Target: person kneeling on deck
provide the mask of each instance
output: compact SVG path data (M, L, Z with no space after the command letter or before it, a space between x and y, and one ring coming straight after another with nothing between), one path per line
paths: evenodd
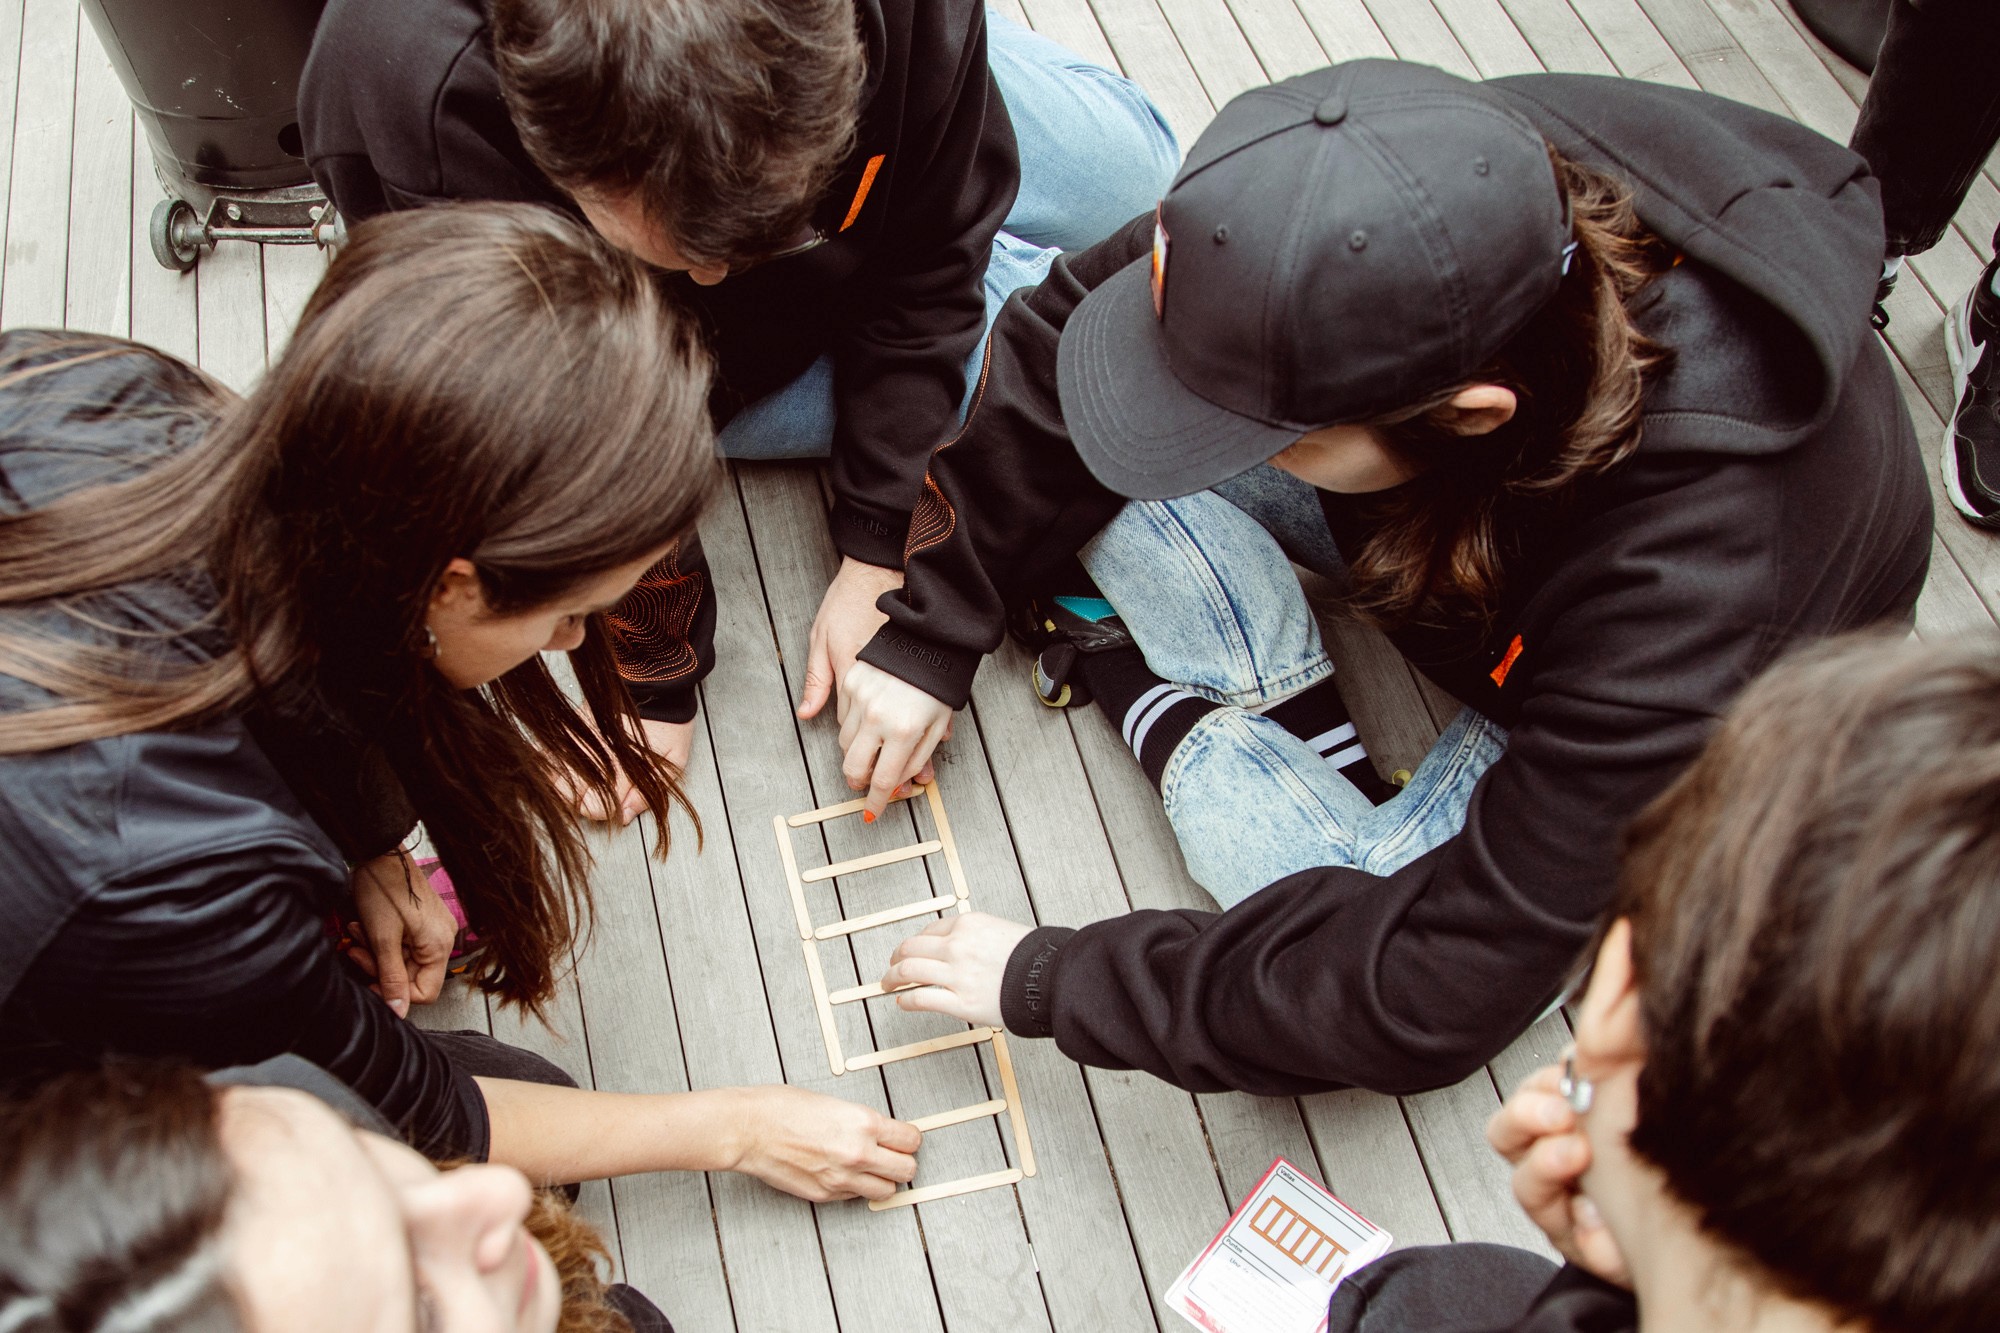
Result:
M1492 1119L1487 1137L1514 1165L1515 1196L1569 1266L1501 1245L1463 1244L1403 1249L1349 1275L1332 1297L1327 1333L1594 1333L1694 1329L1717 1333L1989 1333L2000 1320L2000 976L1991 963L2000 950L2000 643L1990 633L1956 644L1858 640L1817 646L1751 684L1695 764L1632 824L1610 925L1596 949L1568 1060L1532 1074Z
M1789 643L1878 621L1908 621L1928 564L1932 510L1914 434L1868 320L1883 226L1862 160L1797 124L1702 93L1584 76L1528 76L1475 85L1423 66L1364 60L1242 95L1206 130L1160 209L1014 299L996 326L987 390L962 437L937 452L913 530L908 581L850 679L847 774L881 802L915 770L1015 603L1034 593L1044 699L1089 688L1161 791L1189 869L1225 913L1141 911L1074 931L958 916L899 946L884 985L924 984L899 1001L1043 1036L1086 1064L1147 1070L1187 1087L1278 1094L1350 1084L1402 1092L1456 1081L1498 1052L1548 1007L1613 891L1616 831L1694 756L1722 708ZM1291 561L1339 580L1345 604L1465 707L1402 789L1390 796L1364 758Z
M900 583L903 547L931 448L955 429L985 327L1011 290L1040 281L1056 250L1092 245L1159 198L1180 159L1175 138L1138 86L967 0L331 0L318 27L300 91L301 134L315 178L349 220L451 199L538 200L585 218L607 239L670 274L668 286L702 315L720 371L710 404L724 456L757 459L831 456L833 541L843 558L811 629L801 714L814 717L881 619L877 596ZM690 754L697 683L713 665L714 591L692 535L618 613L620 663L638 694L647 742L678 765ZM616 811L629 821L645 801L628 786Z
M298 1054L344 1082L429 1155L507 1163L542 1183L669 1169L740 1170L805 1198L882 1197L913 1176L920 1133L869 1108L787 1086L636 1095L581 1091L552 1063L477 1032L425 1032L407 1020L410 1002L437 999L456 929L447 908L400 847L421 819L480 938L467 980L488 995L538 1013L553 1000L591 913L588 847L557 768L608 799L620 769L662 809L682 796L672 769L633 740L632 703L611 659L604 614L696 519L722 484L705 407L709 368L694 328L637 263L554 211L519 204L455 206L357 228L306 307L284 353L243 401L152 348L90 335L18 330L0 337L0 901L0 1097L114 1055L170 1057L218 1067ZM566 653L584 698L572 704L542 654ZM342 954L330 928L357 917L359 942Z

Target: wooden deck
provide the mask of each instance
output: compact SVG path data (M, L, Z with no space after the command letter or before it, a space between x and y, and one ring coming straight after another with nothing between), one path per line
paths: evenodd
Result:
M1353 1092L1294 1099L1189 1095L1144 1076L1078 1068L1044 1041L1013 1044L1041 1173L1016 1187L876 1214L857 1204L810 1207L737 1176L658 1175L589 1186L583 1204L612 1237L621 1272L656 1298L683 1330L1113 1332L1184 1327L1158 1297L1277 1153L1303 1166L1406 1244L1482 1238L1539 1247L1481 1133L1504 1088L1557 1051L1567 1031L1555 1015L1462 1085L1403 1099ZM996 1096L993 1071L967 1050L835 1079L829 1075L771 828L772 817L844 799L832 722L794 722L807 625L834 565L817 468L765 464L735 468L735 486L702 529L720 589L720 669L703 689L703 725L688 780L707 832L701 855L687 830L668 864L648 863L638 831L603 839L595 887L601 920L548 1033L455 993L425 1023L485 1028L548 1053L588 1086L649 1090L788 1080L915 1116ZM1546 69L1589 71L1702 87L1787 114L1844 141L1863 82L1802 32L1780 0L1001 0L1001 9L1145 84L1188 144L1219 105L1246 88L1342 58L1393 54L1477 77ZM124 97L74 0L0 0L1 325L68 325L142 338L246 386L277 350L322 266L311 251L226 244L184 278L154 265L144 231L158 188ZM1155 796L1098 712L1049 713L1022 687L1027 663L1011 649L984 668L939 772L978 908L1074 925L1142 906L1208 905L1184 873ZM2000 207L1990 164L1958 224L1897 291L1887 339L1926 447L1935 454L1949 402L1941 312L1974 282ZM1456 707L1427 690L1380 639L1329 626L1351 701L1384 767L1412 765ZM1993 625L2000 603L2000 543L1954 518L1940 493L1936 561L1918 619L1925 636ZM993 1120L936 1132L924 1148L922 1180L949 1179L1006 1165ZM929 895L922 861L842 882L845 916ZM877 975L897 928L824 949L835 988ZM837 860L911 840L908 814L874 826L829 825L823 857ZM874 1004L872 1043L884 1046L957 1028Z

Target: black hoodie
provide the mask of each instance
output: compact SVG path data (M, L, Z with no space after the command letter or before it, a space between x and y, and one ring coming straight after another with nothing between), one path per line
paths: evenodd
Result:
M855 145L814 211L812 223L831 240L799 255L754 266L709 288L676 274L665 281L703 319L721 374L712 403L717 421L797 378L823 353L835 363L832 533L842 554L879 566L898 566L929 451L951 431L964 390L964 366L980 334L984 314L983 278L992 240L1017 195L1018 164L1012 127L988 66L983 0L855 0L868 67ZM501 99L487 16L490 0L331 0L319 24L300 91L301 130L314 177L348 220L451 200L537 201L574 212L574 204L530 162ZM678 569L658 571L685 591L647 602L679 610L664 623L633 626L642 651L620 654L631 676L663 683L639 691L643 713L674 721L693 716L693 685L713 663L712 587L697 551L684 551Z
M1225 913L1142 911L1077 930L1037 929L1012 955L1001 997L1008 1026L1020 1035L1054 1035L1064 1052L1090 1065L1143 1069L1187 1087L1285 1094L1348 1085L1402 1093L1455 1082L1497 1053L1552 1001L1612 894L1619 829L1697 753L1717 716L1747 681L1795 642L1878 622L1908 622L1928 564L1932 510L1915 437L1867 315L1883 247L1878 193L1860 158L1793 122L1702 93L1586 76L1536 74L1491 82L1566 155L1631 182L1641 218L1685 258L1650 288L1639 323L1675 356L1649 388L1639 451L1617 469L1577 487L1557 516L1520 528L1494 622L1392 633L1397 648L1444 689L1510 729L1509 747L1474 790L1461 833L1391 876L1327 867L1287 877ZM963 433L936 453L913 525L905 589L881 599L890 621L860 656L957 706L980 658L1001 640L1005 608L1062 565L1123 503L1092 478L1064 434L1055 378L1055 347L1068 314L1097 282L1150 250L1149 218L1057 267L1042 288L1015 295L995 326L981 395ZM1364 497L1323 496L1335 539L1351 553L1371 522Z

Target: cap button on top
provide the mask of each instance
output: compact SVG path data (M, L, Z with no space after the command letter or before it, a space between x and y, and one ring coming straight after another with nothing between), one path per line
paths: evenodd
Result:
M1341 93L1336 92L1322 100L1316 107L1313 114L1314 121L1323 126L1334 126L1344 120L1347 114L1346 100Z

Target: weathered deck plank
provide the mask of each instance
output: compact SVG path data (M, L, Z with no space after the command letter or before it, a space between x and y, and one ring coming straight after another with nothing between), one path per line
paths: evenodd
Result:
M79 15L77 0L27 0L21 16L20 48L4 269L0 274L0 327L61 327L65 316L65 291L68 266L69 208Z
M717 654L732 667L711 677L703 686L703 712L709 729L696 746L713 754L724 801L704 809L704 824L725 823L732 841L740 902L750 924L759 959L760 985L785 1082L890 1110L880 1075L871 1071L835 1079L828 1068L771 827L771 817L815 806L790 715L791 699L777 654L761 575L779 578L782 565L804 561L804 550L754 552L740 499L733 487L704 523L705 542L716 581L718 607ZM943 1329L914 1210L872 1216L865 1208L836 1206L818 1209L819 1228L837 1312L844 1327ZM669 940L670 955L681 942Z
M1536 58L1547 70L1613 75L1618 71L1613 61L1589 29L1565 0L1503 0L1505 9Z
M196 294L198 356L201 367L238 392L247 392L264 370L267 343L261 255L258 247L241 244L222 244L204 256L194 274Z
M1334 62L1365 58L1394 58L1396 54L1394 47L1362 0L1296 0L1298 8L1328 60Z
M0 85L0 310L4 310L5 260L10 252L8 241L12 216L10 203L14 161L24 32L24 0L0 0L0 73L5 75L5 83ZM34 228L33 237L39 237L39 228Z
M192 363L198 359L197 280L194 275L168 271L153 261L146 229L158 196L149 143L134 117L128 132L128 150L133 188L131 192L131 220L125 261L130 278L130 328L132 337Z
M1697 80L1636 0L1570 0L1571 6L1613 62L1620 76L1693 88L1699 86Z
M128 337L131 324L131 244L133 178L130 146L133 112L109 60L85 23L77 49L76 104L74 113L64 323L69 327Z

